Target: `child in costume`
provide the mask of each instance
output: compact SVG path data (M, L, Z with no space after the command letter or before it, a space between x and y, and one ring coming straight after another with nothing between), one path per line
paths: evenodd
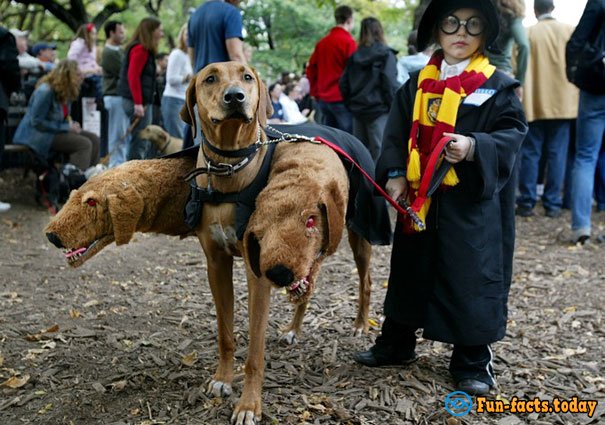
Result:
M515 183L512 178L516 155L527 131L527 125L521 104L514 91L520 84L491 65L484 53L494 42L498 33L498 14L490 0L432 0L421 19L418 32L418 50L423 51L432 41L440 46L424 69L414 74L397 93L390 112L383 139L383 150L377 165L376 178L394 199L408 202L424 224L420 227L405 216L399 216L395 232L388 289L384 305L385 320L380 334L371 350L355 353L354 360L367 366L403 365L415 359L416 331L422 327L424 338L454 344L449 369L458 389L471 394L486 394L495 385L490 344L504 338L507 318L507 301L511 281L514 238ZM438 187L432 194L427 188Z

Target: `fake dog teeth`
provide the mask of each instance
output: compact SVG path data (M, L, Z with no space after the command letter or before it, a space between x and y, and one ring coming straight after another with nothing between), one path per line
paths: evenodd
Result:
M300 280L291 285L289 288L290 293L294 296L298 298L305 294L308 288L309 284L309 283L306 278L304 278Z

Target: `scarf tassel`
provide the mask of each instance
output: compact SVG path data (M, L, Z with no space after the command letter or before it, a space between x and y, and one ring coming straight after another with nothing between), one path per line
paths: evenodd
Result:
M419 153L418 148L412 148L409 152L407 172L406 178L410 182L420 181L421 177L421 166L420 157Z

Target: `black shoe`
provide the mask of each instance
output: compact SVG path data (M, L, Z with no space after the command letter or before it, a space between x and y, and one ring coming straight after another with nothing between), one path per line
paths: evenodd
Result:
M590 235L582 235L576 238L578 239L575 240L575 244L578 244L583 245L589 242L590 240Z
M551 218L557 218L561 216L561 210L559 209L546 209L545 212L545 216Z
M474 379L463 379L457 383L456 388L458 391L462 391L470 395L485 395L489 393L491 386L481 381Z
M515 211L515 213L517 216L526 217L530 217L534 215L533 208L518 206Z
M370 350L354 353L353 357L356 362L369 367L394 366L400 366L407 365L417 360L416 353L413 351L405 355L398 354L391 346L375 345Z

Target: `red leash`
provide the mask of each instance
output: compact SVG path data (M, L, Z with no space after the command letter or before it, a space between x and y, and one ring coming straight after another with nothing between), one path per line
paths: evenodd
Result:
M425 229L425 225L417 215L417 211L404 200L397 202L379 185L374 180L348 153L338 146L333 143L326 140L321 137L316 137L313 139L329 147L338 154L344 157L356 167L362 174L386 200L390 204L394 207L397 212L403 215L408 215L421 230ZM435 173L429 173L425 172L421 181L418 197L426 197L430 196L429 189L438 187L437 182L432 182L432 178ZM437 147L431 154L427 168L436 167L437 160L452 138L444 137L438 143ZM439 177L442 179L446 173Z

